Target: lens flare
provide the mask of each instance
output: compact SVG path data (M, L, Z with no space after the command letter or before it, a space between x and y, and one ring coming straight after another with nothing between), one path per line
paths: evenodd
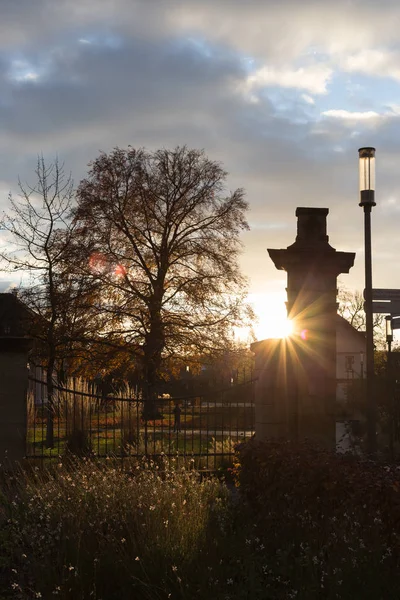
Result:
M95 253L92 253L89 259L89 267L93 273L103 273L107 268L107 259L104 254L97 252L93 252Z
M114 271L114 275L117 277L124 277L126 274L126 269L123 265L119 264L115 267Z

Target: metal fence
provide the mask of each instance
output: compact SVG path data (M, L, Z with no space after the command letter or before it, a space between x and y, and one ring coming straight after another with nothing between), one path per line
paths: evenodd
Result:
M28 459L55 459L67 455L89 455L101 458L117 458L123 461L137 461L147 457L157 458L165 457L176 462L178 466L183 465L202 470L216 470L232 462L235 444L254 435L254 383L253 378L202 393L171 398L168 394L158 397L155 418L151 420L143 420L143 403L140 391L126 388L125 392L113 396L101 394L91 385L81 380L72 379L65 388L56 384L51 408L47 400L46 382L30 377L27 401L28 419L26 453ZM47 443L46 434L50 418L52 422L54 431L52 443Z

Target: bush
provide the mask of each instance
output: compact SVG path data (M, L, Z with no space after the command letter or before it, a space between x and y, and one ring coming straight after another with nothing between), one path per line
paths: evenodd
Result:
M257 526L264 534L269 555L278 557L273 572L289 579L293 588L308 587L304 598L348 598L361 597L374 599L399 597L400 591L400 467L385 467L350 456L339 455L304 444L269 442L252 441L239 445L235 471L236 483L257 517Z
M75 460L67 466L61 465L54 470L19 476L12 489L0 499L0 517L3 546L0 555L0 567L7 568L10 581L8 592L15 598L52 598L54 594L60 598L118 600L131 597L147 599L180 597L181 576L191 568L206 539L210 516L216 503L226 497L223 486L215 479L200 480L195 472L169 470L161 474L152 465L144 464L133 473L128 474L106 464Z
M0 598L24 599L56 597L65 600L192 600L288 600L353 599L384 600L400 597L399 492L399 470L394 467L383 467L351 457L339 456L304 445L251 442L240 445L235 471L237 490L233 495L221 481L182 469L173 468L173 459L164 464L125 462L132 465L130 473L117 469L118 461L73 460L53 468L0 479Z

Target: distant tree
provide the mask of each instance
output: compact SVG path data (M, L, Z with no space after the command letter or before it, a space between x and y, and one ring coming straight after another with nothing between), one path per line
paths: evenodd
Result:
M366 326L363 294L358 291L353 291L340 286L338 296L338 314L344 318L358 331L365 331ZM374 340L375 346L378 348L383 348L385 344L384 322L385 320L384 315L375 312L373 316Z
M9 200L10 208L0 219L0 229L7 233L7 249L1 248L0 258L6 270L22 272L22 283L17 295L38 317L32 321L30 335L38 341L37 350L41 356L41 363L46 372L48 414L46 440L49 447L53 445L54 389L53 377L56 370L60 371L66 360L71 361L78 341L82 341L88 327L89 305L93 300L93 289L88 286L88 281L71 272L66 257L70 252L75 227L70 218L73 196L73 183L70 176L65 175L63 167L57 160L47 166L43 158L39 156L35 172L36 184L32 187L19 181L20 199L15 199L10 193Z
M251 320L253 314L245 302L246 283L239 269L240 232L249 228L245 216L248 206L241 188L227 194L224 188L226 173L219 164L208 159L203 152L180 147L173 150L162 149L152 153L129 147L125 150L116 148L109 154L102 153L91 165L88 177L81 182L77 191L77 207L74 213L75 229L80 237L88 269L101 285L102 299L98 308L110 316L106 334L109 340L122 337L142 366L143 381L148 385L145 414L153 414L157 383L160 377L163 359L201 353L210 354L228 343L233 328Z

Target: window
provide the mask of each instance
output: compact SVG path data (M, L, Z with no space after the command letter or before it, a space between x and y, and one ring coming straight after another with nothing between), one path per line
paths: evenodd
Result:
M352 355L347 355L349 356L345 356L345 368L346 372L351 372L353 371L354 363L354 356Z

